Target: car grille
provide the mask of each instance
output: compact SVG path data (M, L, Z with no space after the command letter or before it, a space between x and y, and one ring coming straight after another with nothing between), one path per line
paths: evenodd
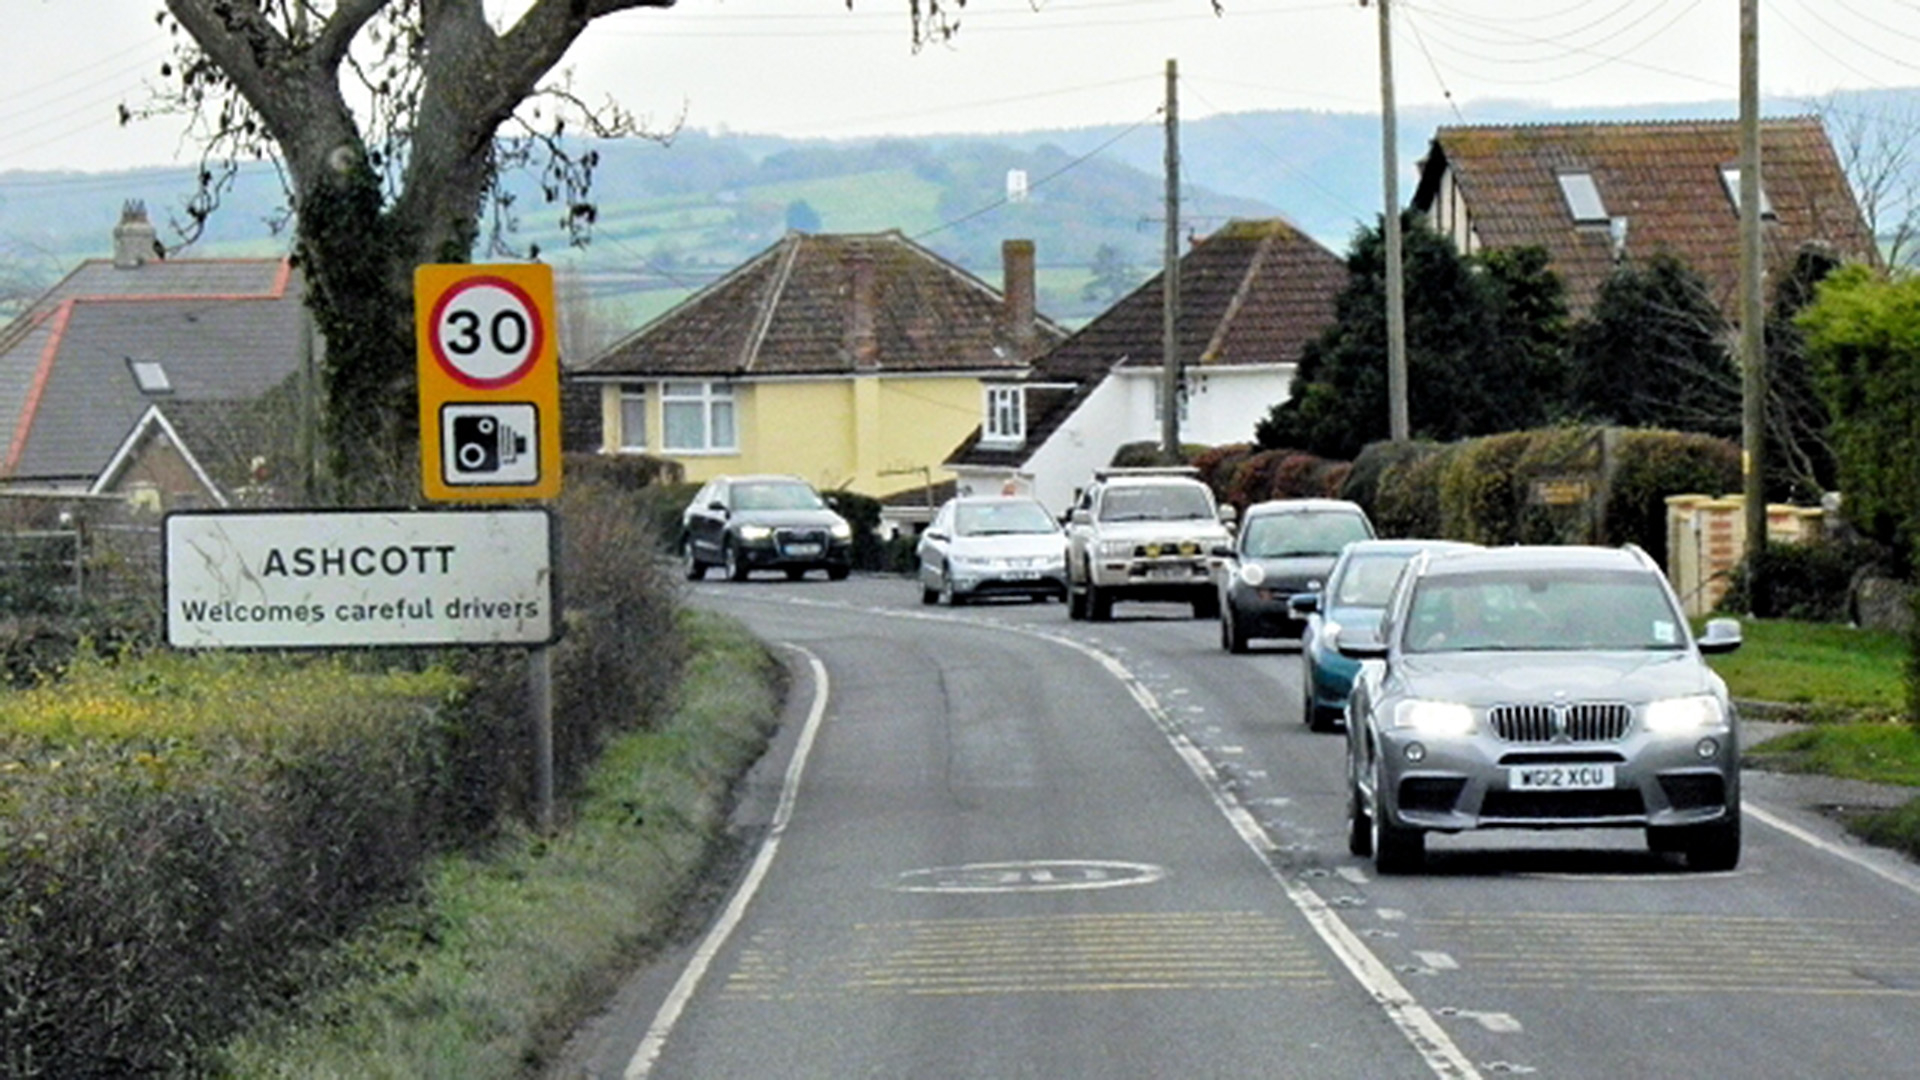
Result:
M1523 743L1542 743L1560 741L1589 742L1607 742L1620 740L1625 736L1631 721L1631 709L1623 703L1587 702L1570 704L1532 704L1496 706L1489 710L1489 723L1498 737L1505 741Z
M818 550L823 553L828 549L828 533L823 529L806 529L780 528L775 531L776 545L783 551L795 545L816 545Z
M1565 820L1644 817L1647 810L1638 788L1594 791L1522 792L1490 790L1485 794L1479 815L1483 818L1498 819Z

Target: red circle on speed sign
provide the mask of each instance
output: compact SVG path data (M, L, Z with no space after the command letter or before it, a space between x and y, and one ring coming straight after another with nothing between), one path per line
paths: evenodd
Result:
M458 382L475 389L494 389L514 384L534 367L543 348L545 328L533 298L516 283L493 275L463 280L448 288L435 305L429 323L431 351L442 370Z

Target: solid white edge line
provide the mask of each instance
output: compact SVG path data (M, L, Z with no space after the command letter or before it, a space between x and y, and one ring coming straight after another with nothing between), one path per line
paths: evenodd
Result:
M672 1031L714 959L740 921L768 871L793 812L800 780L826 709L830 684L825 666L815 654L799 646L782 643L805 658L814 678L815 691L809 714L786 771L780 797L770 827L749 870L660 1007L624 1071L623 1080L641 1080L649 1075Z
M1910 877L1902 875L1869 860L1843 846L1833 843L1758 806L1751 801L1743 801L1743 812L1758 819L1765 824L1819 850L1852 863L1907 891L1920 894L1920 886Z

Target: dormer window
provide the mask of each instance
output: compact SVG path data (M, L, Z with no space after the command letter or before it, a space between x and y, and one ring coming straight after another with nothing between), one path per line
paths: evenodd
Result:
M1019 386L991 386L986 388L986 414L982 436L983 442L1006 444L1018 444L1025 440L1025 423L1024 388Z
M1736 213L1740 210L1741 169L1736 165L1722 165L1720 172L1723 186ZM1774 219L1776 215L1766 194L1763 182L1760 193L1760 216L1766 219Z
M170 394L173 388L162 364L156 361L136 360L129 358L127 364L137 386L142 393L150 395L161 395Z
M1571 171L1558 174L1557 179L1570 214L1576 225L1607 225L1610 219L1591 172L1585 171Z

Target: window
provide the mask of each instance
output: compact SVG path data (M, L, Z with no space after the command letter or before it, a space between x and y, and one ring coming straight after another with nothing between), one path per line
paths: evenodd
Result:
M668 382L662 388L663 449L668 451L691 452L729 451L737 449L733 393L733 387L728 383Z
M156 361L134 360L129 358L127 362L131 373L140 391L146 394L170 394L173 389L162 364Z
M1576 224L1603 224L1609 222L1609 216L1592 174L1586 171L1560 173L1557 178L1571 216Z
M631 452L644 452L647 447L646 412L646 396L644 386L636 384L622 384L619 388L619 438L621 450Z
M995 386L986 389L986 417L983 435L984 441L1018 443L1024 440L1024 392L1021 386Z
M1741 169L1736 165L1723 165L1720 170L1724 188L1736 212L1740 210ZM1763 181L1760 193L1760 213L1762 217L1771 219L1776 216L1765 191Z

